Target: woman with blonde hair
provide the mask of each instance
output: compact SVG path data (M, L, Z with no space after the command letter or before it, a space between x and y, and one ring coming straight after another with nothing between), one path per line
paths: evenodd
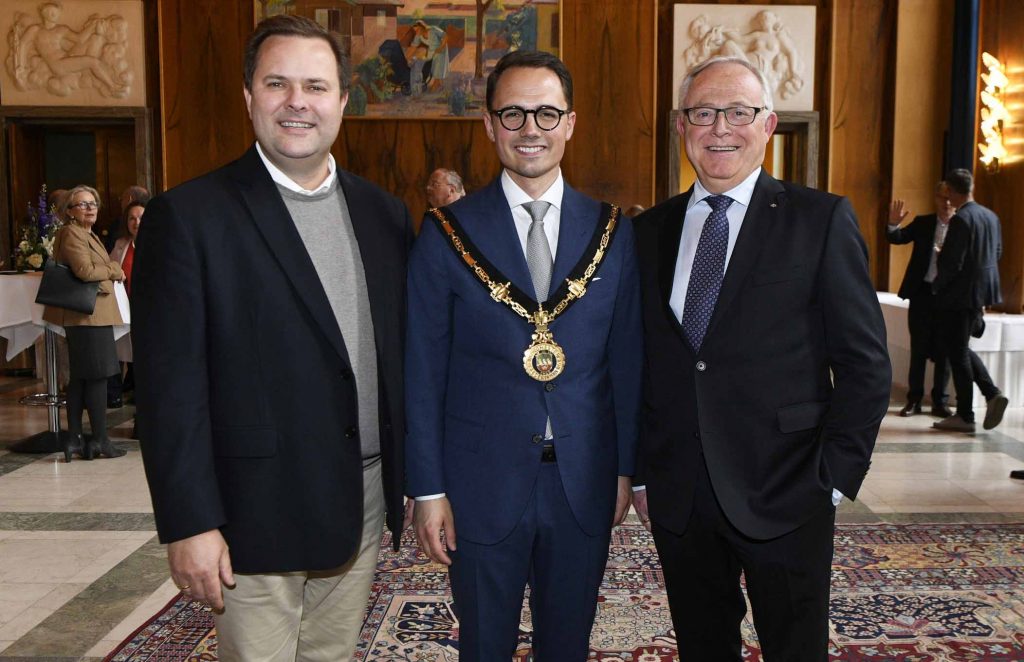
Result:
M86 314L48 305L44 312L44 321L64 327L69 350L70 378L67 390L68 439L63 448L65 461L69 462L73 454L79 454L83 459L90 460L97 456L110 458L122 456L126 452L111 443L106 430L106 383L108 377L119 372L112 327L123 323L114 292L114 282L125 279L120 263L111 260L101 241L92 231L100 205L97 190L81 184L67 192L56 211L65 224L57 233L53 251L53 260L69 267L73 274L83 281L100 283L94 313ZM82 410L88 410L93 439L85 444L82 433Z

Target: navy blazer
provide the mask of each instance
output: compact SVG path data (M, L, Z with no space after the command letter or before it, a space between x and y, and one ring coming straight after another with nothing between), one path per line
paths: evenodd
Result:
M762 171L745 215L703 344L695 354L669 304L683 223L691 190L654 207L635 219L641 270L646 360L639 468L646 480L651 519L671 532L684 533L689 521L700 464L705 462L716 497L729 520L744 534L763 540L790 532L830 505L833 488L854 499L867 472L879 426L888 406L891 374L882 313L868 273L867 250L847 199L775 180Z
M938 216L932 214L916 216L908 225L891 230L887 230L886 236L889 243L900 245L913 243L911 256L898 292L898 296L904 299L909 299L916 295L925 284L924 278L927 274L934 245L934 235Z
M254 147L237 161L160 195L149 204L139 236L133 275L132 314L140 440L160 541L167 543L219 527L228 543L235 572L278 572L337 568L357 551L363 519L362 466L358 427L379 426L388 524L398 539L403 515L402 490L404 295L406 258L411 238L411 221L402 203L373 184L339 169L338 177L348 205L365 272L378 357L380 420L359 422L355 382L341 333L318 275L277 188Z
M937 306L949 310L961 309L979 310L1002 302L998 262L1002 254L1001 226L998 218L990 209L970 200L959 208L953 220L938 262L938 275L934 284Z
M633 475L642 361L642 347L637 270L632 227L624 220L585 295L549 326L566 355L565 373L545 385L524 373L523 358L534 328L504 304L495 301L449 246L449 240L428 216L414 245L409 264L409 330L406 353L407 459L408 494L418 496L446 492L452 506L459 538L489 545L504 538L520 519L539 471L546 417L550 416L561 477L572 512L584 531L595 536L611 525L616 497L616 475ZM499 180L449 207L482 255L524 292L534 291L526 260ZM553 292L579 261L602 218L599 203L565 186L552 282Z

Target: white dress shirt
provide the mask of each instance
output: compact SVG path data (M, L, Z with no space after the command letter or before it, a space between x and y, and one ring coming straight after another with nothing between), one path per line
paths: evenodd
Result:
M520 240L524 256L527 255L527 240L529 227L532 222L532 217L522 204L535 201L515 183L506 170L503 170L500 181L505 197L510 207L516 230ZM544 229L550 248L553 261L556 256L560 225L560 211L564 190L564 181L560 169L557 178L552 184L537 200L551 203L544 217ZM558 288L552 287L552 292Z
M307 189L298 184L287 175L268 159L257 141L256 148L258 153L274 182L286 188L291 191L305 195L315 195L331 187L336 176L336 164L333 155L328 154L328 174L324 181L314 189Z
M670 298L670 306L677 319L681 322L690 275L700 236L706 221L712 210L705 198L714 195L707 191L698 180L694 185L694 189L687 206L675 268L673 286ZM729 227L726 257L723 269L726 271L757 180L762 168L758 168L738 185L722 194L733 200L726 212Z

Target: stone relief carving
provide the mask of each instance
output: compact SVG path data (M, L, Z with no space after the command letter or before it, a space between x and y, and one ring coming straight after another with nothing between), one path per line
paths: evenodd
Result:
M91 14L78 31L60 21L62 8L59 3L48 2L38 6L39 21L34 21L28 13L17 12L7 38L9 50L5 65L17 88L22 91L43 90L60 97L70 96L76 89L90 88L109 98L125 98L130 91L134 75L127 59L128 21L118 13L105 16Z
M724 24L712 25L705 14L698 15L689 25L688 32L692 42L682 53L687 69L713 56L738 56L744 58L764 73L775 95L787 99L797 94L805 86L804 65L789 29L774 12L765 10L758 13L751 19L749 29L745 32Z

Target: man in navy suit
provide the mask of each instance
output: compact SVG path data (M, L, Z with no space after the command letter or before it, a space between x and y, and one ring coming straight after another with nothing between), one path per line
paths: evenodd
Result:
M678 127L698 180L690 190L653 208L636 219L647 361L638 466L646 485L634 494L641 521L649 517L663 569L681 660L741 661L740 624L747 610L739 575L744 575L760 646L766 660L821 662L827 656L830 571L835 507L842 497L855 498L866 473L879 426L888 406L891 372L881 311L868 272L867 251L847 199L778 181L761 170L767 144L777 122L765 76L742 58L714 58L692 69L681 84Z
M547 661L585 660L612 527L624 517L628 505L637 431L642 355L637 266L630 224L617 219L617 211L572 189L563 179L559 164L575 124L571 76L562 62L550 54L518 51L504 56L488 78L485 128L505 169L492 184L427 217L410 257L407 359L407 492L416 498L414 521L420 546L432 560L448 565L460 635L460 659L464 662L510 659L516 649L524 587L531 586L534 660Z
M949 360L957 395L957 410L955 415L934 424L937 429L974 433L973 382L977 383L988 404L982 427L987 430L995 428L1001 421L1009 401L995 385L984 366L968 345L971 335L980 336L984 330L983 309L1002 302L998 265L1002 252L1001 228L997 214L973 200L973 176L967 169L953 169L945 176L951 202L957 210L938 261L938 274L933 285L944 347Z

